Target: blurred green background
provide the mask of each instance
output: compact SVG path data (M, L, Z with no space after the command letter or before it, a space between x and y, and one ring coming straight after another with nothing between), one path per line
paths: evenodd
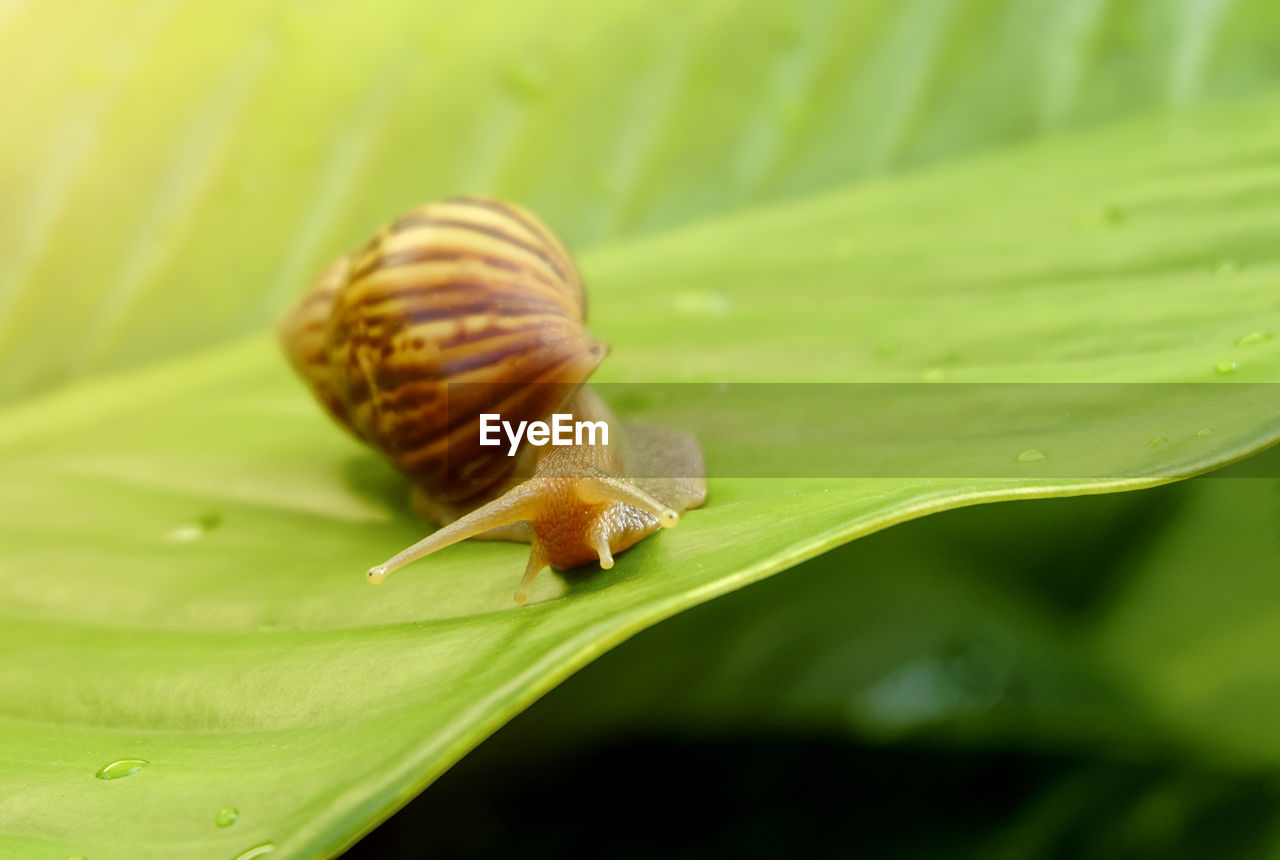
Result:
M1280 857L1280 490L1276 411L1205 415L1207 435L1174 439L1137 403L1117 404L1093 444L1114 447L1138 478L1072 483L1033 470L1016 481L713 480L709 506L622 559L614 577L545 578L528 612L509 604L521 548L470 545L380 592L362 588L362 568L421 534L396 475L323 422L264 332L322 265L407 208L447 193L488 193L520 201L556 228L582 262L593 300L592 328L615 348L600 377L611 381L1276 383L1280 362L1280 6L1269 0L577 0L454 2L302 0L10 0L1 3L0 270L0 857L302 857L349 857L526 856ZM981 440L1003 459L1062 438L1027 443L1025 428ZM150 764L125 780L95 780L102 763L136 755ZM1253 454L1249 469L1150 487ZM1137 491L945 509L986 500L1110 491ZM951 451L942 435L922 449L922 475ZM240 818L222 827L214 813L231 804Z
M1139 116L1176 119L1203 104L1268 92L1280 76L1280 8L1255 0L907 0L903 2L680 0L421 2L98 0L91 2L9 0L0 19L0 49L6 80L0 103L11 129L0 142L6 204L0 215L0 355L0 397L12 398L92 370L126 366L262 328L324 263L363 240L376 226L424 200L460 192L485 192L521 201L555 227L577 252L779 201L794 200L1026 141Z
M590 845L613 856L1144 857L1270 857L1280 855L1280 669L1276 620L1280 617L1280 480L1208 477L1135 494L1003 504L943 513L862 539L779 577L708 604L647 631L589 666L516 719L350 853L349 857L446 856L562 856Z

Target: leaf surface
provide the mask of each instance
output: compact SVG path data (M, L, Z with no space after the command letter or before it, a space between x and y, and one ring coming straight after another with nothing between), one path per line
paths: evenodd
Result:
M781 4L749 0L500 0L477 4L430 0L329 3L169 0L101 0L76 6L18 0L0 10L0 110L20 131L0 139L0 188L0 399L11 399L103 369L126 367L259 330L333 257L363 243L375 227L428 199L458 193L490 193L524 203L551 223L577 251L992 148L1159 108L1176 117L1193 105L1257 92L1280 79L1275 40L1280 11L1270 2L1053 0L1028 6L1019 0L879 0L855 4L818 0Z
M212 4L150 1L78 8L31 2L0 5L4 115L23 118L22 132L0 138L0 175L9 201L0 219L0 398L0 515L0 853L7 857L228 858L270 842L277 857L328 857L350 844L537 696L620 640L672 614L898 521L971 502L1136 488L1184 477L1257 452L1280 434L1268 386L1280 377L1276 247L1278 183L1273 3L1055 3L1036 16L1014 0L961 3L580 2L487 4ZM965 400L968 387L948 387L952 413L986 428L971 440L1001 471L955 473L955 429L933 430L920 410L905 451L910 476L828 477L810 467L768 480L717 468L743 455L719 426L704 428L712 479L709 505L622 556L611 574L541 578L525 609L510 602L525 548L465 543L370 590L361 572L423 534L400 478L325 422L261 330L321 264L422 198L460 191L492 192L524 201L564 233L579 255L592 292L592 330L614 345L600 382L894 384L859 391L857 410L889 412L875 397L938 383L1202 383L1203 396L1150 404L1101 394L1092 423L1038 426L1021 397ZM1110 453L1106 474L1055 468L1090 450ZM120 375L55 385L185 352L193 354ZM122 759L148 763L117 780L93 775ZM1148 117L1090 133L1080 128L1146 110ZM229 828L214 821L225 806L240 814ZM1049 143L1002 147L1068 129ZM1254 93L1226 107L1191 106ZM853 400L828 405L848 419Z
M510 602L524 547L469 542L369 589L362 570L423 534L390 470L327 423L262 336L160 368L86 384L9 409L0 423L3 647L0 777L0 817L8 856L223 857L270 840L284 856L326 856L355 839L551 685L625 637L677 611L763 577L854 537L927 512L987 500L1143 487L1202 471L1270 444L1280 431L1273 405L1251 399L1205 418L1213 433L1176 435L1151 448L1152 415L1140 401L1110 401L1108 420L1085 426L1081 444L1120 451L1133 476L1109 481L1046 477L1029 461L1025 478L712 478L709 505L625 554L611 574L541 578L524 609ZM1280 368L1280 340L1241 336L1280 329L1264 227L1275 219L1264 153L1274 141L1255 129L1276 103L1262 101L1207 115L1204 124L1158 146L1150 123L600 248L583 260L599 299L595 326L615 343L604 378L635 381L662 366L676 378L918 380L936 368L953 380L1203 382L1202 392L1270 390L1230 380L1274 381ZM953 447L946 436L920 434L916 455L945 473ZM729 323L685 299L693 289L730 295ZM126 779L98 780L93 773L118 758L151 763ZM1001 458L1016 458L1023 440L1016 435L985 440ZM1080 224L1100 206L1120 207L1120 221ZM225 805L240 810L237 824L217 829L213 816ZM872 346L888 337L901 346L887 355ZM714 464L718 440L703 440Z

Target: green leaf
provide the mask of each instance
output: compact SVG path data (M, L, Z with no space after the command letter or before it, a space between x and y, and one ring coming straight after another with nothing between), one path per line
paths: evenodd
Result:
M1280 79L1274 36L1280 13L1271 2L1044 0L922 0L845 3L828 0L653 0L457 3L444 0L382 0L376 3L144 0L80 3L72 16L61 4L17 1L0 10L0 110L20 131L0 139L0 359L0 399L9 399L104 367L119 368L257 330L330 258L363 242L374 227L427 199L461 191L492 193L524 202L558 228L576 250L656 231L1043 134L1158 108L1181 108L1259 90Z
M1208 840L1220 852L1241 839L1248 846L1238 856L1266 854L1274 840L1280 672L1272 656L1280 594L1274 573L1280 563L1280 481L1280 447L1252 460L1247 478L1237 468L1139 493L982 506L940 514L856 541L773 579L691 610L633 638L584 669L532 706L387 825L379 845L409 840L427 850L473 838L463 822L491 818L505 827L482 844L500 845L514 837L502 812L529 806L532 794L622 769L609 797L624 811L660 763L627 770L637 743L647 761L664 756L715 762L696 790L716 794L718 810L760 802L761 773L778 757L792 766L815 755L835 757L850 784L877 786L858 802L853 835L810 834L844 844L913 839L921 811L941 827L965 798L1009 779L1006 763L1061 775L1010 791L1024 809L994 812L979 831L983 842L997 841L1010 856L1060 855L1084 834L1100 841L1089 857L1131 841L1161 856L1200 856L1209 849L1184 844L1198 817L1231 823ZM956 776L955 761L972 760L963 782L942 799L921 797L917 778L895 796L893 780L861 771L885 757L885 771L927 772L930 789ZM770 833L803 830L810 808L779 805ZM627 833L629 819L593 822L590 806L575 832L588 841L610 826ZM638 838L657 844L680 827L667 820ZM528 836L530 852L556 839L554 833ZM700 833L737 832L712 819ZM1198 808L1222 804L1214 815Z
M1202 397L1155 414L1140 400L1104 399L1105 418L1077 428L1076 444L1113 452L1125 476L1106 480L1046 476L1033 460L1022 478L747 479L712 476L708 506L623 555L612 573L540 579L524 609L510 602L524 547L465 543L371 590L362 570L422 534L391 471L328 424L262 336L160 368L75 387L5 413L0 425L2 665L0 672L0 824L6 856L223 857L271 840L284 856L325 856L356 839L533 699L613 644L669 615L897 521L972 502L1148 486L1204 470L1272 443L1280 429L1266 386L1204 384ZM615 343L604 378L635 381L660 369L687 379L922 380L1070 381L1276 380L1280 367L1280 340L1240 337L1279 329L1270 238L1276 207L1265 154L1277 145L1271 99L1204 114L1169 138L1150 122L599 248L583 260L595 288L597 330ZM1006 463L1021 450L1025 402L1015 397L997 405L1013 424L982 444ZM946 433L916 435L921 472L946 473L954 445ZM98 769L121 758L150 762L125 779L95 780ZM1191 434L1207 403L1219 406L1208 435ZM1146 444L1168 421L1184 430L1156 449ZM697 304L689 295L723 291L730 306ZM222 806L240 811L231 828L213 824ZM720 440L703 439L713 464Z
M519 839L534 854L614 835L623 849L658 845L693 826L701 844L726 847L755 825L759 839L797 833L837 853L874 846L899 852L954 825L950 844L998 845L997 856L1263 856L1274 850L1277 696L1279 672L1271 653L1280 594L1273 575L1280 560L1280 483L1230 470L1144 492L973 507L932 516L856 541L770 580L696 608L635 637L582 670L522 714L378 831L368 849L407 843L429 852L464 844L491 851ZM553 823L521 836L515 808L543 820L561 793L577 783L604 787L612 817L588 799L573 824ZM853 787L839 802L857 813L840 828L810 826L828 812L806 786L827 786L833 774ZM642 828L632 811L660 783L673 814ZM699 774L695 787L682 788L655 776L675 767ZM1254 474L1276 475L1280 447L1248 463ZM792 786L791 802L779 803L764 785ZM467 827L475 819L496 822L482 837Z
M1270 653L1280 596L1274 573L1279 563L1280 448L1273 448L1249 462L1196 479L1143 492L981 506L930 517L856 541L779 577L696 608L637 636L575 675L490 740L481 768L524 759L519 768L636 737L835 736L870 742L924 740L931 748L983 748L1086 756L1100 764L1119 759L1196 775L1208 767L1232 777L1267 778L1280 764L1273 727L1280 718L1280 671ZM511 774L488 773L504 784Z
M1092 651L1087 633L1109 591L1126 582L1123 560L1163 531L1170 510L1205 478L1141 492L979 506L931 516L855 541L770 580L698 607L638 635L585 668L503 729L483 757L492 762L518 759L522 749L550 758L635 737L721 738L731 736L843 738L875 744L922 740L938 747L1019 748L1104 758L1122 753L1130 760L1167 754L1175 742L1136 702Z
M0 179L11 202L0 215L0 398L16 398L103 368L121 368L261 329L321 263L424 197L480 190L526 201L580 249L593 296L593 330L615 345L602 381L1275 382L1280 362L1274 279L1276 99L1265 95L1223 110L1183 112L1191 103L1274 89L1273 3L1044 3L1041 16L1015 0L957 3L582 2L329 4L144 2L89 4L10 3L0 8L1 106L22 131L0 138ZM1106 421L1031 433L1050 457L1027 462L1026 402L954 401L955 415L1011 420L980 435L978 451L1026 477L929 479L954 467L952 440L923 426L912 438L917 478L748 480L714 472L708 506L621 557L612 574L541 580L524 610L509 601L524 548L467 543L373 591L360 572L423 533L390 469L329 427L262 335L150 370L74 386L0 413L0 789L0 853L13 857L226 858L271 842L278 856L329 856L357 838L538 695L617 641L671 614L899 520L974 501L1139 487L1191 474L1256 451L1280 434L1273 404L1246 386L1205 386L1202 398L1149 407L1114 395L1095 402ZM1143 123L894 178L885 175L1054 131L1171 106ZM1112 452L1109 480L1054 472L1075 450ZM714 433L703 438L713 467L736 452ZM234 807L239 818L219 828L219 810Z

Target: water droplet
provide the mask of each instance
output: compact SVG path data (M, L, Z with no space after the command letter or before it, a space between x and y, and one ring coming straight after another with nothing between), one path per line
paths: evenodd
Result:
M940 382L944 379L945 375L941 369L932 369L925 372L922 377L925 382L933 383Z
M239 814L238 809L231 807L224 807L219 809L215 817L215 823L217 827L222 828L228 827L234 824L238 820Z
M1240 347L1250 346L1266 342L1272 339L1272 333L1259 331L1250 333L1242 336L1235 341L1235 346Z
M218 528L222 524L223 518L221 514L216 512L210 512L201 515L194 520L177 526L166 533L165 539L172 542L186 543L201 539L208 533Z
M1047 459L1048 455L1043 450L1036 448L1033 448L1022 451L1017 457L1018 462L1029 463Z
M276 847L273 842L266 842L249 849L237 855L233 860L252 860L275 851Z
M115 761L103 766L96 774L97 779L112 780L127 777L132 775L149 765L148 761L137 759L124 759Z
M715 316L722 316L728 314L732 309L732 302L728 296L722 293L683 293L676 297L675 306L678 311L685 314Z
M1167 444L1169 440L1165 437L1155 437L1148 442L1148 446L1154 449L1161 447Z
M1236 362L1232 361L1221 361L1215 365L1215 371L1220 374L1231 374L1236 370L1238 366Z
M257 628L257 632L262 633L273 633L278 630L277 625L270 623L263 623Z
M1220 261L1214 268L1214 273L1219 276L1230 276L1235 274L1240 270L1238 265L1233 259L1227 258Z
M176 527L166 533L165 539L172 542L185 543L192 542L200 539L204 535L204 531L198 524L192 523L188 523Z
M1203 428L1199 430L1194 434L1198 437L1203 437L1211 435L1214 431L1210 428Z

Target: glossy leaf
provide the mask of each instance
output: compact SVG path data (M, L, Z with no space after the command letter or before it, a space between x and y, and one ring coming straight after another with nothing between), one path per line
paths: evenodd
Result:
M611 574L542 578L524 609L510 601L525 549L503 544L463 544L373 590L362 580L364 567L421 535L398 478L324 420L264 337L182 362L80 387L8 411L0 428L4 551L0 593L5 610L0 783L10 786L0 811L9 856L222 857L270 840L287 856L324 856L351 842L544 690L616 642L683 608L749 583L853 537L926 512L984 500L1138 487L1197 472L1271 443L1280 425L1267 402L1213 416L1213 432L1148 446L1152 417L1141 402L1119 403L1090 444L1131 452L1136 478L1106 482L1040 478L1031 461L1025 479L715 479L708 506L621 557ZM1216 114L1176 143L1155 148L1149 124L713 223L592 253L584 262L600 297L597 324L616 344L608 374L633 380L660 366L687 377L913 379L937 367L953 379L1170 381L1221 378L1214 365L1230 357L1238 379L1273 380L1280 368L1280 341L1239 337L1278 328L1272 273L1259 228L1274 210L1256 154L1272 143L1255 129L1275 103L1261 102ZM729 295L729 318L679 310L694 287ZM150 762L128 778L100 781L93 773L119 758ZM1081 226L1077 218L1104 204L1129 213L1117 223ZM945 467L952 446L925 433L919 455ZM231 805L241 814L232 828L215 827L217 810ZM887 337L902 347L886 357L871 346ZM1021 442L989 440L1012 459ZM992 187L1019 187L1017 195L992 196ZM1224 256L1239 262L1231 273L1217 271Z
M1278 606L1277 478L1280 447L1241 467L1139 493L984 506L943 513L858 540L773 579L691 610L625 642L552 691L361 845L363 858L400 841L433 852L466 844L476 856L491 856L517 837L520 809L548 824L523 837L531 854L614 834L622 849L650 850L691 829L703 844L733 844L746 831L766 840L784 835L830 846L931 843L937 828L983 819L972 838L1012 856L1074 855L1081 839L1095 840L1088 855L1198 856L1208 851L1242 857L1274 851L1276 747L1280 671L1270 656ZM557 820L552 799L575 784L594 784L614 814L588 802L572 822ZM825 799L835 779L847 783L838 806L858 810L846 827L830 828ZM661 789L673 813L644 827L644 796ZM476 834L476 820L495 821L494 829ZM923 814L931 824L923 833L911 824ZM697 776L671 782L672 769Z
M982 444L1020 477L946 477L954 454L947 435L913 427L918 477L749 479L713 473L710 502L680 526L629 551L609 575L543 576L525 609L510 602L524 547L466 543L371 590L362 570L421 535L396 475L325 422L264 335L28 400L0 412L0 850L6 857L221 858L271 844L277 857L331 856L387 815L530 701L613 644L679 610L754 581L857 536L930 511L987 500L1135 488L1180 478L1250 454L1280 436L1275 405L1219 383L1276 381L1280 368L1275 276L1274 91L1221 109L1181 110L1204 97L1271 89L1270 4L1056 4L1043 21L1017 3L705 3L509 4L505 15L479 4L289 4L103 3L70 18L56 4L18 3L0 8L6 115L36 118L0 143L0 163L15 203L0 213L0 397L259 330L322 261L421 198L456 190L499 192L528 202L574 242L592 289L592 330L614 344L601 381L1204 383L1205 399L1153 414L1143 402L1114 397L1070 445L1115 453L1111 478L1054 475L1069 449L1053 428L994 430ZM870 183L854 180L1144 108L1175 106L1146 120ZM703 440L713 466L729 449L714 435ZM1021 460L1030 432L1046 458ZM1015 419L1027 406L1015 398L996 405Z
M1280 14L1270 2L1015 0L837 2L833 0L646 0L455 3L448 0L311 3L285 1L105 0L75 5L17 0L0 9L0 109L15 129L0 140L0 358L0 399L9 399L105 367L123 367L258 329L330 258L363 242L375 227L427 199L459 192L485 192L519 200L550 221L577 250L756 206L826 191L847 182L1143 111L1171 110L1257 91L1280 78L1274 37Z

